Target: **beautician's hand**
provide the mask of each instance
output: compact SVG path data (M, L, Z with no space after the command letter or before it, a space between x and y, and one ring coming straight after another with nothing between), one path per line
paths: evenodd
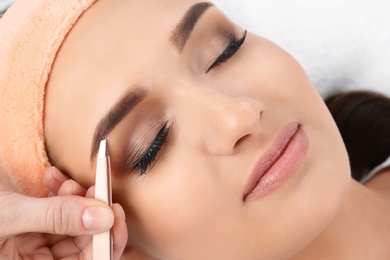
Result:
M92 235L105 231L112 227L114 243L114 259L119 259L125 247L127 240L127 230L124 212L119 204L114 204L112 210L101 201L93 199L94 193L94 186L87 191L73 180L69 180L54 167L46 170L44 181L46 186L50 189L53 196L46 198L33 198L10 191L0 189L0 259L92 259Z

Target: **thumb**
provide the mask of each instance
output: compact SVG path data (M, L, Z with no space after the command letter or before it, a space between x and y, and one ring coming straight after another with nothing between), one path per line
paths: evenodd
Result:
M0 238L10 237L22 233L33 232L57 234L74 236L77 235L96 234L110 229L114 221L114 216L113 212L104 202L90 198L86 198L78 196L59 196L47 198L34 198L13 192L4 191L0 193L0 227Z

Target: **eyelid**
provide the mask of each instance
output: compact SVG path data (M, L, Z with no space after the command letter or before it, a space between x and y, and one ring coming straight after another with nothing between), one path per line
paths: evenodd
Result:
M243 35L239 38L234 34L233 33L229 35L229 40L226 46L219 56L218 56L209 68L207 69L206 74L212 69L226 62L231 58L236 55L236 54L244 43L246 39L247 34L247 30L244 30ZM230 53L228 53L232 51L234 52Z
M160 130L154 139L148 147L144 152L137 162L135 166L136 170L140 171L139 176L145 175L152 166L156 163L164 148L168 140L171 128L166 124Z
M168 135L166 139L168 139L171 133L172 123L170 120L160 120L154 124L148 130L145 134L137 138L136 137L136 142L126 144L127 148L124 149L125 154L124 161L122 165L124 172L131 175L136 173L139 169L137 167L138 163L141 161L145 154L151 147L158 137L162 129L167 128L168 130ZM158 149L156 157L157 159L164 149L164 147ZM153 130L154 133L152 138L145 136ZM166 140L164 140L163 147L166 143ZM156 163L156 159L154 157L154 164ZM154 130L157 129L157 131Z

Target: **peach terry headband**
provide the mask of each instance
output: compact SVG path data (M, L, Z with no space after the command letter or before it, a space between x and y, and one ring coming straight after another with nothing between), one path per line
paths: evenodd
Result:
M45 89L54 60L59 49L67 34L78 19L96 0L17 0L9 9L0 20L0 184L19 192L33 196L44 196L48 194L48 190L43 185L43 174L46 167L50 166L45 147L43 120Z

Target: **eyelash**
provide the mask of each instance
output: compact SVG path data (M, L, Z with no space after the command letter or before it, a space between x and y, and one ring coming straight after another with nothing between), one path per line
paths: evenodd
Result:
M232 38L227 46L222 53L216 60L209 68L206 72L206 73L210 71L210 70L219 66L223 63L229 60L240 48L245 41L247 33L247 31L245 30L242 37L241 38L237 40L236 38L232 37Z
M166 125L164 125L160 130L153 141L140 158L135 164L134 168L140 172L139 175L143 175L147 173L148 169L156 159L159 152L166 142L168 137L170 128Z

